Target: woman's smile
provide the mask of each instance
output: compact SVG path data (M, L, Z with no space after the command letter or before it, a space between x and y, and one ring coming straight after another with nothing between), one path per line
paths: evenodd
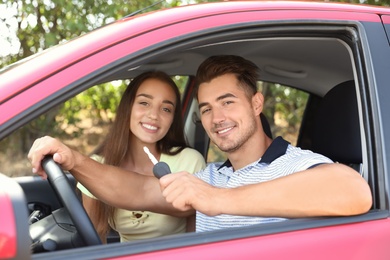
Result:
M146 130L157 131L158 129L158 127L150 124L145 123L141 123L141 125L142 127L148 129Z

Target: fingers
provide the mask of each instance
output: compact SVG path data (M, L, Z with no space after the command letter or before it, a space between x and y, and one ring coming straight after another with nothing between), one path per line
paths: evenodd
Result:
M191 180L193 176L186 172L181 172L177 173L170 174L163 176L160 180L160 185L162 190L162 194L165 198L167 202L171 204L177 209L184 211L192 209L191 195L193 188L191 188L193 182Z
M36 152L41 150L41 144L44 138L45 137L43 137L35 140L28 154L28 158L31 163L32 168L32 172L41 176L44 178L48 178L47 177L41 166L41 161L45 155L45 153L40 152Z
M186 172L179 172L166 175L160 178L160 186L162 190L162 194L168 203L172 204L172 206L179 210L184 211L194 209L207 215L212 216L218 215L222 212L216 203L219 202L218 198L221 199L221 189L214 187L195 176Z
M54 154L53 155L53 159L56 163L61 164L63 164L63 160L64 161L61 155L62 154L56 153Z
M160 185L163 191L164 190L165 190L171 183L177 179L182 175L186 173L184 172L179 172L177 173L167 174L160 178Z
M208 184L195 176L186 172L180 172L171 174L165 176L160 179L160 183L163 195L168 203L172 204L173 207L182 211L194 209L203 213L207 215L213 215L218 214L213 203L214 200L217 195L217 189Z
M64 162L64 154L69 153L70 149L57 140L49 136L45 136L35 140L28 154L28 159L30 160L32 168L32 172L41 176L44 178L48 178L41 166L41 162L43 158L47 155L53 155L54 161L62 165Z

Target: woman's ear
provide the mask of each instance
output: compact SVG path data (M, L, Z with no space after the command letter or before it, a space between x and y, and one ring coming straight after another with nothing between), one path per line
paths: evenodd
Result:
M260 115L261 111L262 113L264 102L264 97L261 92L256 92L256 93L252 98L252 106L256 115Z

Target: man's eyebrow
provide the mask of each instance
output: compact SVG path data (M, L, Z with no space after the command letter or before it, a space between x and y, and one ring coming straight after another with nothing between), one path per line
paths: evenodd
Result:
M216 101L218 101L222 100L226 98L237 98L236 96L231 93L227 93L225 94L220 96L216 98ZM201 102L203 103L199 103L198 108L199 106L199 109L209 104L208 102Z
M218 97L216 100L217 101L219 101L226 98L232 98L230 97L236 98L236 96L231 93L227 93L223 95Z
M149 99L153 99L153 96L148 94L142 93L140 94L139 94L135 97L144 97ZM173 106L174 108L175 106L174 102L173 102L169 100L164 100L163 103L169 104Z

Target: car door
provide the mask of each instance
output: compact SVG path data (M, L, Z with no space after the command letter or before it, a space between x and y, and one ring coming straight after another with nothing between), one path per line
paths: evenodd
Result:
M277 4L265 6L252 3L241 7L237 4L225 5L220 9L213 5L195 8L193 12L161 12L150 18L145 16L128 23L124 21L92 33L91 38L84 37L35 58L40 65L32 69L29 62L20 64L21 81L14 73L4 77L4 84L14 84L14 88L1 95L0 111L10 111L0 115L0 136L3 138L42 113L86 89L101 82L117 79L130 76L145 69L165 67L168 71L175 67L175 72L180 76L181 56L189 57L189 61L197 64L209 55L226 53L228 50L246 56L245 49L233 48L237 46L273 46L286 41L302 46L339 46L349 65L344 71L329 78L329 86L339 79L351 78L358 82L356 90L358 94L360 126L362 131L363 162L374 197L373 209L368 213L360 216L300 219L254 226L152 239L126 244L112 244L34 255L33 259L68 259L73 256L82 259L98 258L113 259L124 259L169 258L174 259L191 258L222 259L255 258L278 259L293 256L302 259L387 259L389 254L387 246L390 240L390 232L388 197L387 147L390 141L385 135L389 123L380 112L386 107L385 100L390 91L385 86L389 79L387 71L390 52L386 36L379 15L365 11L324 8L315 5L307 7L286 5L279 10ZM186 117L186 129L189 140L195 142L196 137L197 105L190 85L184 97L183 113ZM264 80L279 83L285 83L283 76L271 69ZM316 85L316 81L299 83L294 87ZM312 55L327 50L314 47ZM90 47L91 39L104 39ZM323 96L322 88L312 94ZM274 48L275 55L284 49ZM69 50L77 48L78 53ZM304 52L301 56L303 62L305 58ZM27 231L22 234L28 236Z

